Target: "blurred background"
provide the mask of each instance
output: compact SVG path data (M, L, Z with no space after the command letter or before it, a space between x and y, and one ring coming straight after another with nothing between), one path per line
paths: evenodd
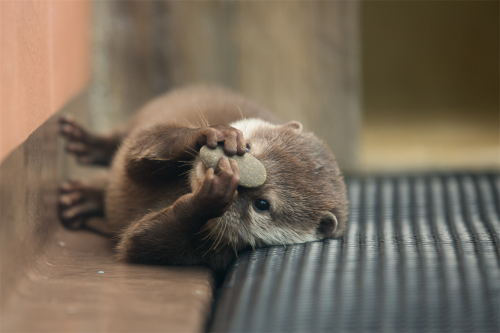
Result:
M103 130L126 118L150 98L172 88L191 83L215 83L234 89L262 103L286 120L295 119L327 141L337 155L342 168L347 172L373 172L407 170L442 170L498 169L500 163L499 106L499 3L495 1L374 1L358 2L274 1L252 2L207 1L199 2L156 1L93 1L93 66L91 92L92 123L96 129Z
M495 1L425 1L421 2L403 1L380 2L372 1L361 3L363 97L364 103L361 148L361 167L366 170L465 169L498 169L500 160L499 111L499 3Z
M499 125L499 1L106 1L76 0L72 1L2 1L2 96L0 161L51 115L76 98L82 101L82 114L97 131L105 131L128 118L150 99L177 87L200 83L222 85L256 100L286 120L297 120L327 142L335 153L343 170L349 173L430 170L459 170L498 169L500 165Z
M129 115L151 97L172 88L195 83L217 84L236 90L266 106L284 119L301 121L307 130L312 130L330 144L346 169L357 167L361 112L359 34L359 6L358 2L330 1L247 1L243 2L223 1L191 1L187 2L167 1L107 1L93 2L94 18L94 64L92 76L95 81L91 89L93 121L95 128L104 129L110 124Z

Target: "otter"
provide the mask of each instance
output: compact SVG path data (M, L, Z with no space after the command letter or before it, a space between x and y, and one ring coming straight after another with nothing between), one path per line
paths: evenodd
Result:
M59 202L60 219L66 227L82 227L90 216L105 216L105 230L110 230L117 238L116 248L119 258L135 263L174 265L206 265L221 271L244 249L274 245L283 245L340 237L346 228L348 203L344 181L334 156L326 144L311 133L305 132L299 122L283 123L266 109L238 94L219 88L197 86L174 90L149 102L128 122L105 135L98 135L86 130L70 117L60 118L60 131L67 141L67 151L75 155L80 163L109 166L108 174L98 179L63 182ZM220 144L228 156L251 154L263 164L268 176L261 186L254 188L239 187L240 176L238 166L233 159L223 156L217 162L218 173L201 162L199 152L203 145L213 149Z

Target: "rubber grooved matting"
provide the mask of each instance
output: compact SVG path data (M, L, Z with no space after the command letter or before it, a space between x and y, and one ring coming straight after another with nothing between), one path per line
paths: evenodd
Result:
M500 211L499 206L500 174L436 174L435 175L349 178L347 183L351 207L348 230L343 238L286 246L275 246L242 253L229 271L218 297L211 330L215 332L470 332L499 332L500 262Z

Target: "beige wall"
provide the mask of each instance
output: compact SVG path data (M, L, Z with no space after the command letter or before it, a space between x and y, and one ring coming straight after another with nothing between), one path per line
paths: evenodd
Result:
M88 1L7 1L1 0L0 5L0 55L1 59L0 104L0 161L4 160L11 151L25 140L40 125L85 87L89 78L89 45L90 5Z
M364 110L360 153L362 169L366 171L423 170L498 170L500 166L499 62L499 1L367 1L362 3L361 20L362 29Z

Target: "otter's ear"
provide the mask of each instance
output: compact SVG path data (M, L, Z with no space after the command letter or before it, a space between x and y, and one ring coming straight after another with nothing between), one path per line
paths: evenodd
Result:
M301 133L303 128L303 127L301 123L296 121L292 121L283 125L284 128L290 128L297 132L297 133Z
M337 217L336 219L335 215L330 212L326 212L322 217L320 220L320 222L317 230L321 237L326 238L332 237L334 233L337 228L338 224Z

